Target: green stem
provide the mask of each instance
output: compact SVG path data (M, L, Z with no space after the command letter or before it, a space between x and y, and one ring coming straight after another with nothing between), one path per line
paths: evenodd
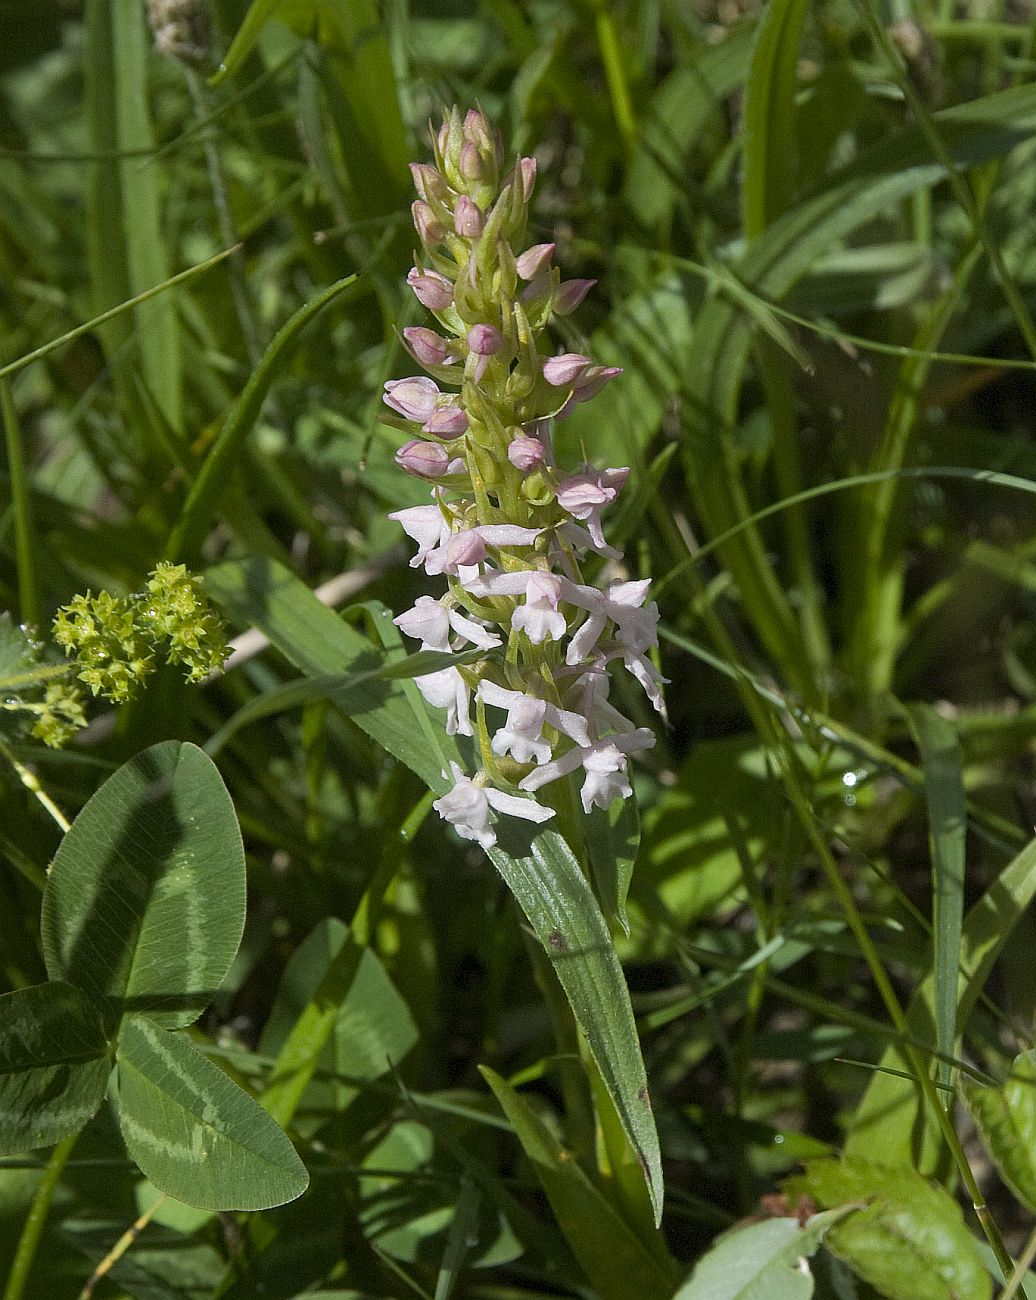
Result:
M1026 1274L1036 1255L1036 1229L1034 1229L1029 1238L1013 1272L1007 1279L1005 1288L998 1300L1011 1300L1020 1291L1023 1296L1028 1294L1025 1287Z
M626 75L626 68L615 23L613 7L604 0L595 0L593 7L596 34L603 64L614 116L625 158L629 160L634 153L638 133L632 100Z
M769 407L774 438L774 463L780 499L792 498L802 490L802 480L793 391L786 358L779 355L774 345L762 339L758 351L760 372ZM799 618L804 644L809 654L817 682L823 682L828 678L831 666L831 649L821 608L822 596L812 562L813 551L804 512L797 504L785 513L784 526L790 564L799 597Z
M14 520L16 561L20 617L23 623L38 627L40 623L40 606L33 559L34 549L32 535L31 505L28 483L25 472L23 449L16 410L8 381L4 378L0 383L0 396L7 454Z
M259 335L246 284L247 268L230 207L229 192L220 154L214 142L214 135L207 130L203 136L203 149L221 241L234 249L228 264L228 278L235 311L245 344L249 360L253 368L258 364L261 354ZM212 116L206 84L193 68L183 65L184 74L199 123L210 120Z
M101 326L137 306L213 267L236 251L232 248L223 250L209 258L126 300L35 349L0 368L0 379L4 379L61 347L88 333L96 332Z
M35 1192L18 1245L2 1300L21 1300L35 1258L51 1203L64 1167L79 1136L78 1132L65 1139L53 1149L41 1181Z
M902 547L892 545L899 480L896 474L906 464L926 381L932 364L929 354L936 349L959 306L981 250L977 244L964 256L951 283L915 336L911 353L901 364L880 447L869 469L890 475L861 492L861 508L851 522L853 540L846 553L846 586L848 606L853 611L851 632L847 639L847 669L868 701L891 689L894 665L901 638L901 612L905 565Z

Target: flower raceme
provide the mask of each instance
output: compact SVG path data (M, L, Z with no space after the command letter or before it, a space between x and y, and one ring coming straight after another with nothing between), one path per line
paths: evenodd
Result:
M397 511L393 516L418 548L410 564L449 584L441 598L424 595L394 622L425 651L486 651L480 661L419 676L414 681L431 706L445 711L446 733L478 737L481 768L473 777L451 762L452 789L433 805L461 836L490 848L496 841L493 814L544 822L556 813L530 796L556 781L581 772L580 798L585 811L631 795L627 757L654 744L654 733L636 726L609 702L609 664L622 663L661 713L661 676L648 654L656 647L657 607L647 602L648 582L614 580L596 587L582 575L587 560L621 558L605 539L601 513L615 501L628 479L629 468L557 467L551 445L551 426L622 373L578 353L542 354L550 320L574 312L595 281L560 279L551 242L524 246L536 162L522 157L505 173L502 143L481 112L451 110L433 138L434 164L411 165L418 198L412 212L421 248L407 282L439 327L414 326L402 331L407 352L427 374L386 382L384 398L396 424L412 435L395 456L400 469L431 484L431 504Z

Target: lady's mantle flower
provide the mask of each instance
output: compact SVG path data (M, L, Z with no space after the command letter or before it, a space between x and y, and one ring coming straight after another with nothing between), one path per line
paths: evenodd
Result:
M435 316L436 328L409 326L402 334L409 353L429 374L387 382L383 400L414 434L395 456L404 471L434 483L431 503L392 514L418 548L410 564L449 583L444 597L423 596L394 622L425 649L446 653L475 649L486 657L414 679L430 704L445 711L447 733L472 736L471 693L476 694L478 740L483 770L472 778L452 763L453 789L432 805L462 836L489 848L495 842L494 813L543 822L554 812L513 791L533 792L581 770L581 801L586 812L631 795L627 757L654 744L653 732L635 725L608 701L610 664L622 663L661 712L661 675L649 656L657 647L657 607L647 601L648 581L613 581L603 589L584 578L582 564L620 555L605 539L602 515L625 487L629 468L558 470L551 449L551 422L593 397L621 372L574 351L552 355L543 338L551 318L573 312L595 281L559 279L552 242L523 247L536 161L524 157L506 172L501 141L480 111L451 111L433 139L434 163L411 165L418 196L412 211L423 253L407 279L418 300Z

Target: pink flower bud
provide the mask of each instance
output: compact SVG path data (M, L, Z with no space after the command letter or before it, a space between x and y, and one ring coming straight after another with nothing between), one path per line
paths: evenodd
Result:
M469 566L479 564L485 559L486 547L484 540L475 529L460 532L452 538L447 547L446 566L447 571L454 571L457 566Z
M421 478L432 479L441 477L448 472L450 465L450 457L446 449L438 444L412 439L396 452L395 459L397 465L408 473Z
M522 293L521 298L522 302L536 304L547 298L551 294L552 284L550 273L537 275L526 287Z
M433 311L441 311L449 306L453 299L453 286L446 277L435 271L422 271L414 267L408 274L407 282L423 306Z
M448 186L446 180L436 168L428 164L411 163L410 167L415 187L421 199L428 201L437 200L441 202L446 200L448 193Z
M537 166L535 158L531 157L525 157L518 160L517 173L521 180L524 199L528 201L532 194L536 180Z
M457 234L463 238L472 239L478 238L482 231L484 224L483 214L477 205L467 195L462 195L457 201L454 211L454 227Z
M468 331L467 342L470 350L480 356L491 356L498 352L502 346L503 340L499 331L492 326L485 324L476 324Z
M447 230L436 217L430 205L422 200L418 200L413 203L411 208L413 222L423 246L429 248L434 247L444 242L447 236Z
M469 182L477 182L483 179L485 172L485 164L478 147L474 142L469 140L462 146L459 163L459 171L462 178Z
M547 383L555 387L567 387L577 382L592 364L590 358L580 354L566 353L545 360L543 367L543 376Z
M487 151L492 148L492 130L485 114L479 109L469 109L466 113L462 130L465 140L473 143L481 149Z
M422 427L422 431L444 439L452 439L460 436L467 431L469 422L467 414L461 407L451 404L438 407L429 417Z
M526 281L533 281L546 270L557 246L553 243L536 244L526 250L516 259L516 266L519 276Z
M439 393L438 387L431 379L419 376L405 379L387 381L384 386L385 390L383 400L393 409L408 419L422 422L428 419L435 409Z
M423 327L406 327L403 331L404 340L411 355L422 365L447 365L457 360L458 356L452 349L451 342L430 329Z
M607 383L623 372L619 367L609 367L591 366L575 384L571 395L562 408L558 412L556 418L562 419L567 417L575 405L588 401L595 397Z
M552 306L554 313L561 316L566 316L576 309L593 286L598 282L594 279L574 279L561 282L554 296Z
M507 451L508 458L513 465L520 470L527 472L535 468L545 459L546 451L542 442L537 438L523 435L511 441L508 446Z
M621 367L596 367L591 368L576 384L573 397L576 402L584 402L590 400L600 392L606 384L623 372Z

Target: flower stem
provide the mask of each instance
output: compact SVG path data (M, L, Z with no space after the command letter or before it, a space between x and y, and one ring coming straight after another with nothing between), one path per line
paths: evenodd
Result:
M78 1132L66 1138L53 1149L40 1184L37 1188L24 1225L3 1296L3 1300L21 1300L34 1261L53 1196L65 1165L78 1137Z

